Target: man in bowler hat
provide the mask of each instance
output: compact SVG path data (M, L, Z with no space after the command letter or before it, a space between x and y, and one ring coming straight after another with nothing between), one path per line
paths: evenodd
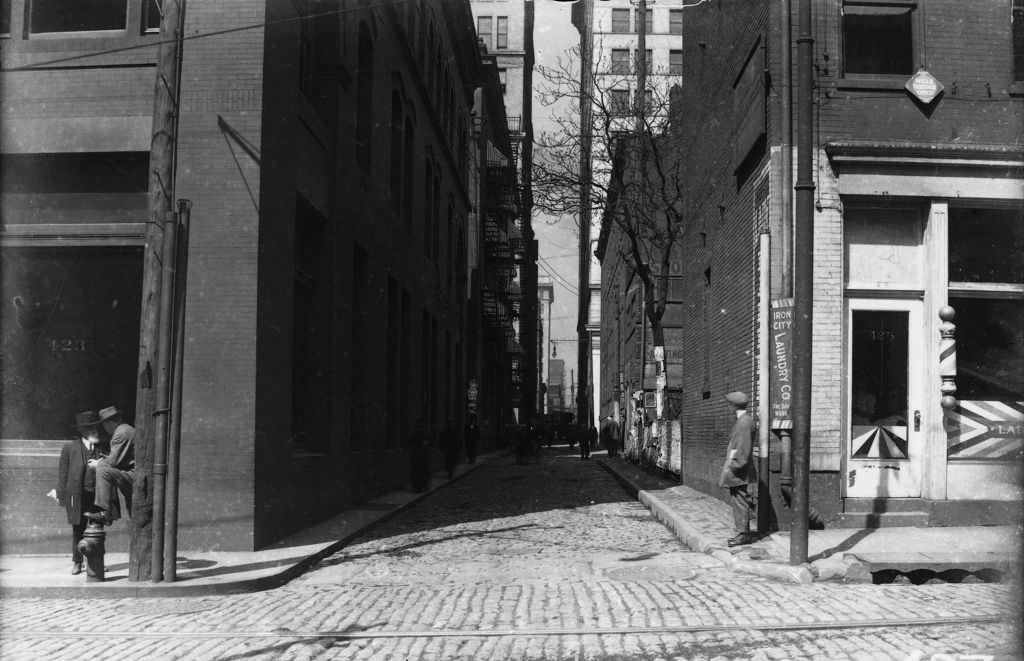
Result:
M92 510L95 497L96 475L93 463L102 456L102 445L99 432L101 422L95 411L84 411L75 415L75 425L79 438L65 444L61 451L59 462L58 481L55 494L58 503L65 508L68 520L72 527L72 555L73 565L71 573L75 575L82 573L84 559L78 548L78 542L82 539L87 523L86 513Z
M748 544L754 540L750 532L750 516L754 505L748 490L752 467L752 443L754 431L753 417L747 412L748 398L745 393L738 391L727 393L725 398L732 407L736 419L731 431L725 460L718 486L729 488L732 511L736 535L727 541L729 547Z
M96 512L86 513L86 517L104 524L109 524L120 517L120 505L119 494L124 496L130 514L135 462L134 443L136 432L135 428L125 422L119 410L114 405L100 410L99 419L107 433L111 435L109 456L91 463L96 469Z

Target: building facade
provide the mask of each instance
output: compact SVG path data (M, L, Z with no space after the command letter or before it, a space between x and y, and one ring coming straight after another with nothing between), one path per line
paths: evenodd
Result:
M290 3L233 0L187 6L184 23L175 174L169 192L192 203L182 398L180 546L251 551L347 507L406 484L409 435L419 419L433 438L446 420L464 421L472 389L477 401L499 402L510 375L489 373L469 356L485 349L478 274L488 268L484 234L474 201L487 197L488 163L498 162L504 177L515 180L503 106L480 101L499 96L497 68L481 59L468 2ZM86 14L64 1L35 5L12 1L3 51L2 191L3 309L2 542L5 552L50 550L65 531L59 511L43 495L56 476L57 455L75 412L114 404L134 415L142 271L146 264L147 189L159 21L152 2L109 3L108 10ZM114 526L109 542L116 548L127 526ZM500 428L498 408L490 409L489 430ZM511 363L504 343L493 360Z
M1024 260L1024 153L1020 148L1024 115L1024 9L1009 0L993 3L830 1L813 4L814 126L796 127L795 56L783 59L796 35L796 2L766 1L737 4L712 3L686 10L682 89L672 116L686 159L687 216L681 260L682 354L682 482L713 494L731 419L723 394L736 389L750 392L760 419L761 441L769 447L773 514L783 526L789 514L783 503L788 481L789 334L793 285L793 181L797 130L811 131L814 148L813 347L811 433L811 500L818 523L845 526L951 524L1015 520L1019 517L1024 410L1024 283L1019 266Z

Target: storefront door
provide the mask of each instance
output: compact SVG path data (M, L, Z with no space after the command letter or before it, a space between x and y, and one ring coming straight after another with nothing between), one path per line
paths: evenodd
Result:
M923 371L923 349L926 341L921 318L921 302L916 300L849 299L847 315L847 401L845 438L846 444L846 495L853 498L916 497L921 496L921 469L923 457L923 403L921 398Z

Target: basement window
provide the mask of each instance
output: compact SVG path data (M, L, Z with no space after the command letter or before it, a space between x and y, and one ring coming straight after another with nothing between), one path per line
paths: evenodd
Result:
M124 0L32 0L29 13L29 26L31 34L101 31L122 31L126 29L128 3Z
M916 2L876 2L863 0L843 2L842 27L844 71L846 75L907 76L914 74L914 27Z

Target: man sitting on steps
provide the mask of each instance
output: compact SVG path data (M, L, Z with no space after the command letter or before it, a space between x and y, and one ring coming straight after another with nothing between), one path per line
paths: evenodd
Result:
M97 511L84 513L84 516L94 521L108 525L121 517L119 495L123 493L130 517L135 461L134 452L135 428L123 421L121 414L116 407L110 406L99 411L99 418L106 432L111 435L109 456L99 459L91 459L88 464L96 468L96 481L95 504Z

